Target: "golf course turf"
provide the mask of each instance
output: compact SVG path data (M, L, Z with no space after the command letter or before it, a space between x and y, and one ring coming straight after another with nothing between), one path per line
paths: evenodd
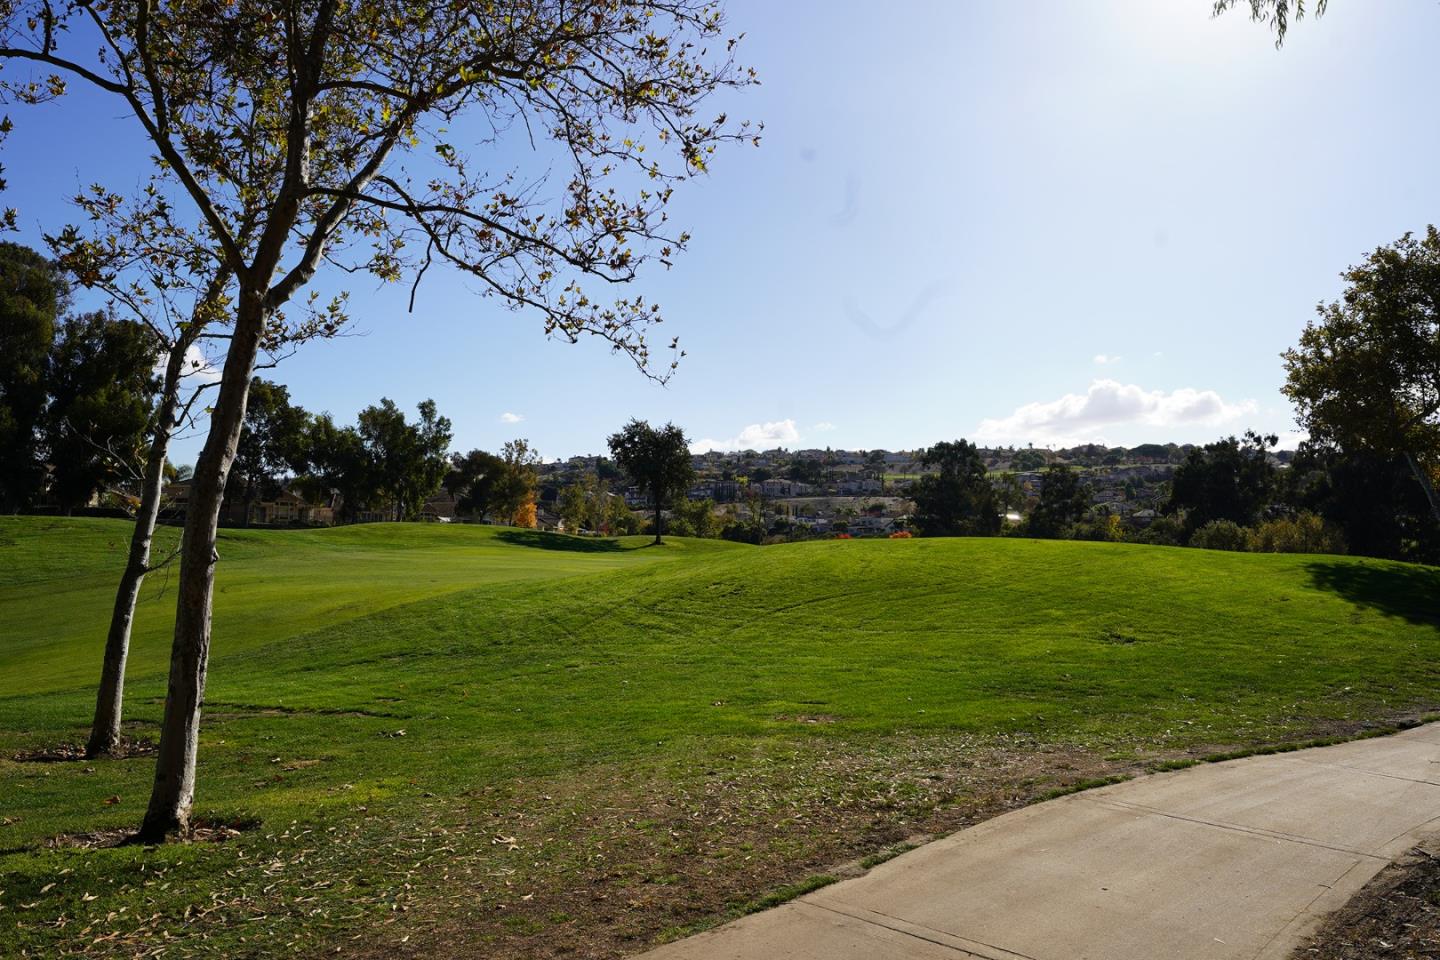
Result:
M1004 539L833 541L760 548L710 541L585 540L504 528L388 524L310 531L223 531L196 803L204 840L152 849L114 844L143 814L153 759L37 761L85 739L110 603L130 528L123 520L0 519L0 955L235 956L309 955L616 956L825 881L837 868L1070 786L1197 756L1354 732L1422 714L1440 702L1440 570L1357 558L1243 554L1112 544ZM147 580L129 670L126 733L144 745L162 712L174 593L163 570Z

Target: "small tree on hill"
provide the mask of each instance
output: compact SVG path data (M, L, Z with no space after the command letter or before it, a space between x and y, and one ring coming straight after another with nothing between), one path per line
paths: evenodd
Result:
M925 468L938 468L937 472L924 475L913 485L911 494L916 506L913 522L924 536L987 536L996 534L1001 526L998 501L988 478L986 466L976 447L963 439L952 442L940 442L926 450L920 460Z
M242 432L237 447L237 453L227 484L227 499L241 503L243 513L241 523L248 526L252 507L256 500L274 497L279 491L280 476L302 474L308 467L306 444L309 428L309 416L303 408L291 404L287 387L256 377L252 383Z
M483 521L494 505L494 492L506 468L505 460L483 450L475 449L465 454L456 454L452 456L450 469L443 482L446 489L456 500L456 512L463 516L472 516Z
M612 456L634 484L642 488L650 499L654 513L654 544L662 543L662 512L675 496L681 496L693 482L695 474L687 440L681 428L669 423L658 429L651 427L648 422L632 419L621 431L609 437L608 444Z
M534 450L525 438L509 441L503 446L500 459L502 467L490 492L490 497L494 513L509 525L522 526L521 519L531 520L528 526L533 526L533 514L539 478L539 469L542 459L538 451Z
M1090 505L1090 494L1079 473L1067 465L1053 464L1044 471L1039 499L1028 520L1028 532L1033 536L1045 538L1063 537L1068 529L1085 517Z

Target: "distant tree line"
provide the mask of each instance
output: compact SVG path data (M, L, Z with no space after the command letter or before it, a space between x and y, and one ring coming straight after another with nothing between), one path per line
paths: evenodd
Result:
M429 399L418 404L413 421L388 397L360 411L353 425L339 425L329 413L313 415L291 403L286 387L258 378L253 381L240 444L226 489L226 500L240 505L248 518L253 502L273 499L290 486L311 502L334 504L339 523L376 515L395 521L420 519L427 502L444 488L454 499L456 516L526 527L536 527L540 456L524 438L507 442L497 455L477 449L465 453L451 452L452 424Z

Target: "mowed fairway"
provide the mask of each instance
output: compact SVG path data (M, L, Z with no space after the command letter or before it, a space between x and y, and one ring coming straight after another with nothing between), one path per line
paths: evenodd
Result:
M1088 777L1128 772L1179 757L1343 733L1428 712L1440 699L1440 570L1377 561L1022 540L830 541L759 549L713 542L589 541L490 528L381 525L324 531L227 532L223 539L196 811L206 822L239 828L229 839L154 849L98 847L80 835L138 824L148 791L152 760L41 763L8 759L25 751L84 739L109 604L129 528L119 521L0 520L0 824L0 955L225 955L616 956L734 912L920 832L946 830ZM151 737L161 711L172 596L161 573L148 583L127 690L132 735Z

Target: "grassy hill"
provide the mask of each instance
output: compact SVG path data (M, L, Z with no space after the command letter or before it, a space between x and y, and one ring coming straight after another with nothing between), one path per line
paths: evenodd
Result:
M277 944L363 956L452 949L462 955L506 956L615 955L742 908L755 897L926 831L947 830L1059 787L1173 758L1344 732L1429 709L1440 699L1440 570L1349 558L1230 554L1124 545L1006 540L831 541L760 549L710 542L587 541L493 528L382 525L310 532L229 531L223 539L196 811L240 831L225 841L156 850L96 848L109 831L139 823L153 766L145 757L99 764L0 761L0 952L128 954L169 931L174 955L267 955ZM0 520L0 757L84 738L109 602L129 528L117 521ZM150 736L160 715L173 595L160 574L148 582L129 679L131 733Z

